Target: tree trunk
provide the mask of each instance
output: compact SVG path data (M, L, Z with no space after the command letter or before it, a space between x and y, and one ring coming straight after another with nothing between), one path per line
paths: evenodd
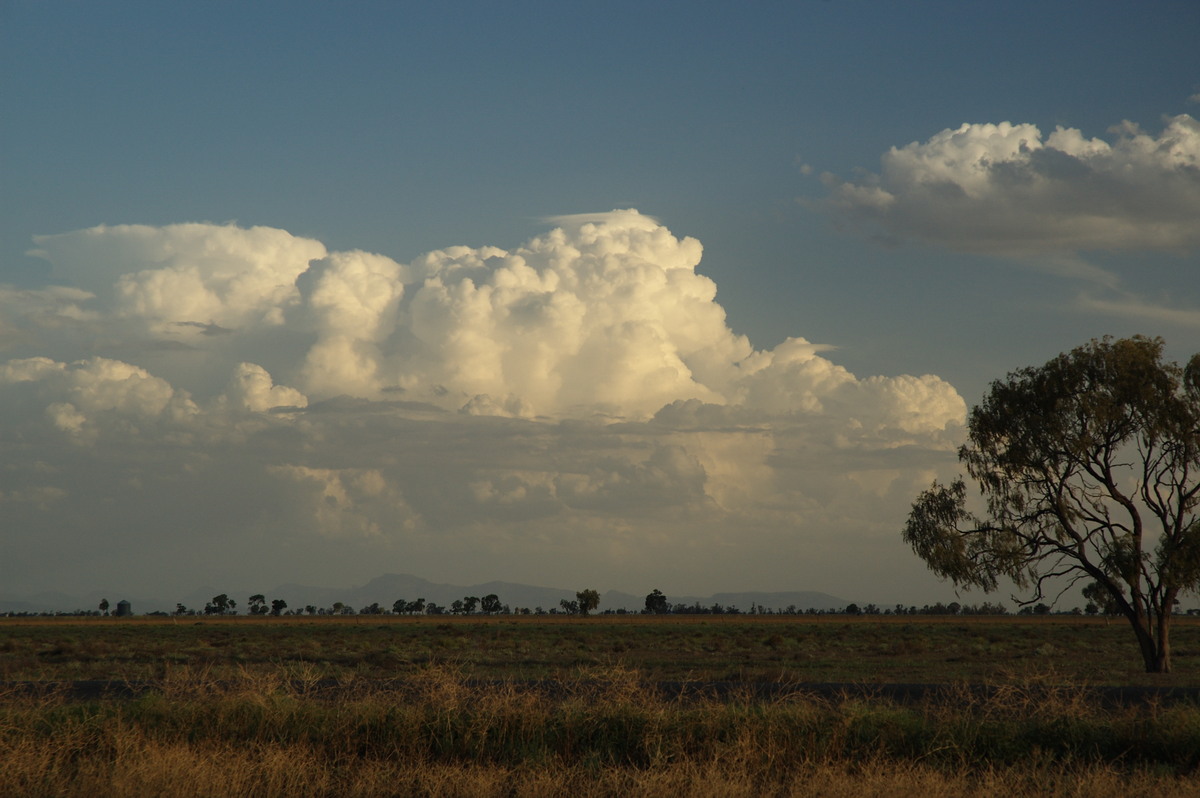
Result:
M1140 613L1127 613L1127 617L1133 628L1147 673L1169 673L1171 669L1169 641L1169 615L1159 614L1152 627L1152 618Z
M1169 599L1160 610L1157 620L1157 627L1156 666L1153 671L1147 668L1147 672L1162 673L1171 673L1170 640L1169 634L1172 606L1173 602Z

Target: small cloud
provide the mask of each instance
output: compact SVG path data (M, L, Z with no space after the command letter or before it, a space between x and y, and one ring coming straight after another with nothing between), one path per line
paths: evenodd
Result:
M585 224L600 225L633 225L639 227L648 226L657 226L659 223L657 219L633 209L618 210L618 208L608 212L559 215L543 217L540 221L546 224L556 225L569 228L577 228Z
M180 322L174 322L174 326L185 327L191 327L198 328L201 335L208 336L214 336L232 334L234 330L212 323L204 323L192 321L184 321Z
M257 364L243 362L238 365L231 378L223 397L227 405L231 405L239 409L254 412L268 412L278 408L305 408L308 403L307 397L298 391L287 386L275 385L269 373Z

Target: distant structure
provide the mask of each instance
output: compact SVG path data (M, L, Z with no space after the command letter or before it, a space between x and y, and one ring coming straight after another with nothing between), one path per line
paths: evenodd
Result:
M130 602L127 600L121 600L117 602L115 611L113 614L118 617L124 617L133 615Z

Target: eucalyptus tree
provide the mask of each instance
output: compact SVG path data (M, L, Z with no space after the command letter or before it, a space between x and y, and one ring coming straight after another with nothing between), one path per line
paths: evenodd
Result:
M599 603L600 597L599 593L594 589L586 589L576 593L577 602L580 614L587 615L593 610L597 608Z
M1163 340L1140 337L1094 340L1040 366L1021 369L996 382L968 418L968 438L958 457L980 490L981 502L968 502L968 486L961 476L947 485L935 483L915 501L902 535L932 571L962 587L995 590L1001 577L1032 593L1024 603L1040 602L1052 585L1060 591L1086 579L1089 592L1129 620L1147 672L1170 672L1170 622L1179 596L1200 587L1200 353L1184 367L1162 359Z
M666 596L657 588L645 597L645 608L643 612L653 614L662 614L670 611L670 607Z
M220 615L229 614L236 614L236 601L229 598L227 594L223 593L213 597L211 601L207 603L204 609L204 614L209 615L216 614Z

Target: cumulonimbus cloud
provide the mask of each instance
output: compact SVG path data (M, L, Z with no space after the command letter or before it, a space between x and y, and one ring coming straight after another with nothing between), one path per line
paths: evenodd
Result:
M68 529L83 523L126 541L126 550L162 550L159 530L204 527L204 534L249 561L269 551L281 568L302 566L310 546L337 545L328 556L454 558L518 578L530 564L578 558L577 569L605 562L612 571L667 557L698 574L714 567L713 551L727 547L730 524L741 529L739 557L776 559L781 539L895 534L886 520L954 456L966 408L954 387L934 375L857 377L828 358L826 349L797 336L766 350L730 330L713 281L699 272L702 245L633 210L557 218L553 228L516 248L447 246L406 263L362 251L337 252L282 230L228 225L111 226L38 238L37 250L70 285L33 290L0 289L6 324L0 328L0 431L22 445L0 454L12 495L53 497L42 503L0 500L0 520ZM31 539L19 549L30 553L47 542ZM191 508L192 519L176 518L179 505Z
M942 131L923 141L892 148L881 157L881 172L847 182L825 174L829 194L824 205L843 218L875 224L885 237L923 241L966 252L1012 256L1052 255L1093 250L1191 251L1200 243L1200 122L1185 113L1169 119L1156 136L1127 121L1112 130L1112 141L1085 137L1078 129L1058 127L1047 136L1033 124L966 124Z
M773 415L851 413L870 426L885 418L921 418L933 431L962 416L961 400L949 385L923 377L929 392L915 404L904 390L878 390L882 377L864 383L820 355L821 348L795 337L771 351L755 351L748 340L729 329L712 280L696 271L703 249L695 238L678 238L653 218L630 210L559 218L560 226L516 249L453 247L432 252L407 265L367 252L327 252L322 244L277 230L195 225L106 227L38 239L40 253L69 275L85 272L86 243L97 242L101 260L125 263L126 273L112 275L115 292L97 284L100 311L142 323L141 334L175 342L185 339L192 350L230 359L229 371L248 359L238 350L269 331L280 344L267 371L313 399L345 395L367 399L402 398L482 415L647 419L671 402L694 400ZM227 334L207 335L213 325Z

